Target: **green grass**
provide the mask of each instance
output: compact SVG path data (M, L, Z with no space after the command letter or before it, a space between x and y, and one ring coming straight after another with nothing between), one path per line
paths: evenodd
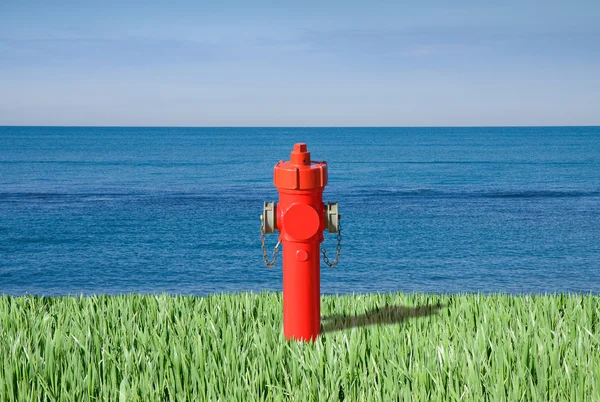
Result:
M470 295L415 295L393 294L322 297L322 316L335 318L323 321L327 332L314 343L287 342L282 333L281 294L270 293L202 297L144 296L139 295L53 298L0 296L0 401L68 400L73 401L98 400L124 401L135 400L297 400L429 400L518 401L523 400L600 401L600 300L599 296L561 295L544 296Z

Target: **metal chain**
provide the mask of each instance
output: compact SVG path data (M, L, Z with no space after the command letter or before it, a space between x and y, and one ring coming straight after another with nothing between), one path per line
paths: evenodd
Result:
M321 245L320 250L323 256L325 263L331 268L333 268L338 264L342 247L341 243L342 239L341 228L341 219L339 219L338 222L337 247L336 245L336 256L333 262L330 262L330 261L323 246L324 245Z
M278 253L279 249L280 241L277 242L273 251L272 256L273 260L269 261L267 250L265 243L265 238L264 219L261 214L260 238L262 246L263 260L267 268L271 269L275 266Z

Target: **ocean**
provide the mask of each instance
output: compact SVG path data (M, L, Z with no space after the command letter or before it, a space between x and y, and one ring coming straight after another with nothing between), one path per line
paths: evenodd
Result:
M462 293L466 292L545 293L563 292L600 293L600 127L346 128L106 128L84 127L0 127L0 294L69 295L139 293L207 294L223 292L278 290L282 288L281 259L271 271L263 265L259 230L263 201L278 200L273 183L273 165L288 158L294 142L306 142L313 159L329 163L329 183L324 192L324 201L338 201L343 222L341 261L333 270L321 263L321 292L327 294L403 291L408 292ZM335 235L325 232L325 246L333 255L336 243ZM276 244L276 235L266 235L269 251Z

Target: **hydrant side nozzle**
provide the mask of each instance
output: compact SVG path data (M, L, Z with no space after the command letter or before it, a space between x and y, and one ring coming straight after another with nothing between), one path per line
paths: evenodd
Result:
M274 233L277 227L276 214L276 206L274 202L264 202L263 211L263 215L261 215L261 218L264 229L264 233Z
M341 215L339 215L338 202L329 202L325 207L325 219L326 227L329 233L338 233L338 228L340 218L341 220Z

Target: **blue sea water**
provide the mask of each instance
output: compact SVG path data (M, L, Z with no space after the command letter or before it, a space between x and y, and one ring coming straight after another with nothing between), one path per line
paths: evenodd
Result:
M0 293L19 295L30 293L43 295L164 292L194 294L281 289L281 263L273 270L266 269L261 258L259 227L263 201L278 199L272 180L274 163L288 158L294 142L307 142L313 160L326 160L329 165L329 183L324 194L325 201L339 201L343 227L342 261L334 270L322 265L322 293L407 291L412 292L600 292L600 127L470 128L112 128L0 127ZM333 253L336 236L325 232L325 246ZM275 235L267 235L269 249L276 243Z

